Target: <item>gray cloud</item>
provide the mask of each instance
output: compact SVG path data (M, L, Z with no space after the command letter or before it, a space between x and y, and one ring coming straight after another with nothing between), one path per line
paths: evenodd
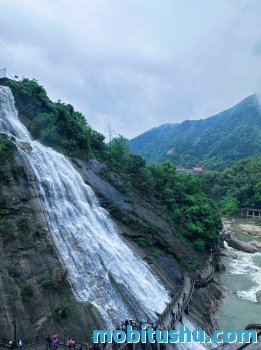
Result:
M0 0L0 39L20 67L20 70L0 47L0 66L6 66L11 74L17 74L36 79L45 86L53 99L59 99L72 104L85 114L91 126L103 132L108 124L119 133L130 138L152 127L168 122L177 122L189 118L207 117L232 105L250 94L260 90L261 84L260 26L261 4L259 0L221 0L217 1L197 0L166 0L160 1L142 0L77 0L73 2L68 0L23 0Z

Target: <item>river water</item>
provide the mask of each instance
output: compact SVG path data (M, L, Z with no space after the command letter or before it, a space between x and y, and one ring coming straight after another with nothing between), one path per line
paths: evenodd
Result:
M252 254L238 251L230 247L226 247L230 252L237 255L237 259L234 259L226 257L222 257L222 262L226 267L226 271L218 274L219 278L223 284L229 289L229 293L225 298L216 316L221 329L236 329L234 330L244 329L247 324L254 323L261 323L261 303L256 301L256 292L261 290L261 253Z

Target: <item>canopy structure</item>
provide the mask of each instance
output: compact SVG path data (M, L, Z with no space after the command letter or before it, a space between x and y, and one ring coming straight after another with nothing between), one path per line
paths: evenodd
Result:
M0 78L6 78L7 76L6 68L0 68Z

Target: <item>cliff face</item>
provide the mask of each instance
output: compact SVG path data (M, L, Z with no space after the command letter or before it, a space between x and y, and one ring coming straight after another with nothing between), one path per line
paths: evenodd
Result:
M13 327L12 323L15 316L17 327L17 337L21 336L54 331L73 336L83 340L90 340L90 333L93 328L103 325L97 311L90 305L77 302L73 296L70 286L66 278L66 271L61 265L51 239L33 176L30 172L26 173L16 150L14 150L14 164L9 160L4 165L7 176L1 181L1 194L0 219L7 224L0 226L0 251L1 255L0 280L0 321L1 337L13 338ZM158 214L148 201L134 193L131 200L117 189L121 179L117 174L111 172L109 181L103 180L100 176L105 165L94 160L87 162L73 160L85 180L94 190L100 199L100 204L108 208L117 207L125 214L131 212L137 220L157 224L162 235L162 240L166 241L177 256L185 256L189 251L173 236L165 218ZM174 294L177 290L181 282L182 267L172 255L161 252L157 254L151 247L143 247L137 239L143 238L144 234L139 228L135 229L132 224L128 225L119 220L115 220L116 225L131 247L142 257L150 263L151 267L169 290ZM206 292L202 289L197 293L192 305L192 313L203 326L209 327L213 325L208 315L216 295L215 288L209 287Z
M159 214L148 200L135 193L127 196L118 189L121 187L121 179L115 172L108 172L106 176L106 182L100 175L106 173L106 164L94 160L87 162L74 159L74 163L86 182L93 188L100 200L100 203L109 210L115 207L119 208L121 213L121 217L117 216L117 220L114 220L120 231L135 251L151 264L151 267L158 276L170 291L175 294L181 283L181 275L186 272L177 260L184 259L188 260L196 258L203 262L203 256L189 249L178 240L174 236L165 217ZM204 287L195 289L189 308L189 314L197 323L202 328L211 334L217 325L214 318L214 314L223 296L223 290L222 286L216 278ZM130 212L137 220L141 220L155 224L160 228L162 240L165 240L170 248L169 254L162 249L160 253L156 255L152 248L146 245L142 246L140 239L147 237L147 234L136 228L132 224L128 226L124 222L123 216L128 217ZM113 210L111 214L115 216Z
M46 223L33 178L32 174L25 172L18 154L14 149L14 157L12 167L9 160L2 164L5 170L5 177L1 176L0 187L1 200L0 209L0 329L1 337L13 338L13 320L16 319L17 329L17 337L39 333L56 331L62 334L71 335L84 340L88 336L92 329L102 324L99 316L92 306L78 303L74 298L69 284L66 278L66 270L61 266L48 232L48 224Z
M96 160L84 161L74 159L73 162L84 179L92 188L99 198L101 203L111 214L118 225L122 226L123 234L129 238L147 238L147 241L157 239L152 243L159 249L170 255L174 255L179 261L186 260L191 263L196 258L200 263L204 257L205 253L200 253L191 247L183 243L181 239L174 234L168 220L168 217L156 209L152 201L140 192L132 191L126 193L123 189L123 179L105 163ZM147 228L143 227L142 223L149 226ZM139 245L143 246L142 242L138 240Z
M50 333L57 332L84 340L89 336L92 329L103 326L98 312L90 305L77 302L73 296L72 291L67 279L67 272L61 265L57 253L54 248L37 189L33 173L21 161L12 141L6 141L12 151L7 159L0 143L0 223L0 297L1 301L0 310L0 337L13 337L12 330L12 323L15 316L17 327L17 337L46 332ZM108 164L92 160L91 161L71 159L84 179L92 188L100 200L101 205L109 211L119 231L133 250L151 265L152 269L172 293L176 292L181 282L182 269L192 270L203 261L204 254L196 251L179 236L174 234L166 215L162 214L154 205L153 201L145 197L139 192L124 190L124 181ZM24 94L21 104L28 113L34 114L34 108L30 109L30 102L35 100L36 110L39 102L34 96ZM35 123L23 115L22 122L33 132ZM203 305L202 314L207 314L209 308ZM201 309L202 297L197 303L197 310ZM59 110L64 106L58 105ZM24 147L29 147L25 142Z

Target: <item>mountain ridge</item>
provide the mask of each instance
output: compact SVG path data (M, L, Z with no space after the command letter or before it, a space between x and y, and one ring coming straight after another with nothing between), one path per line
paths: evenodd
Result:
M132 152L137 153L144 157L148 163L158 162L166 160L170 160L178 166L191 167L201 164L209 168L220 168L228 166L240 159L261 153L261 146L259 145L261 138L261 110L257 93L247 97L237 104L217 114L204 119L192 120L186 120L180 123L171 123L163 124L158 127L153 128L129 141L130 148ZM168 155L167 152L171 149L173 150Z

